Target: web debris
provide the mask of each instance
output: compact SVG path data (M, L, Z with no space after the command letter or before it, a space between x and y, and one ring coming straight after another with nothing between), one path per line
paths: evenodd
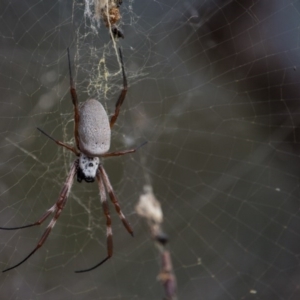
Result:
M137 213L142 217L146 219L150 229L151 236L155 243L159 251L161 258L161 268L160 272L156 278L161 282L163 286L165 291L165 295L167 300L177 300L176 292L177 288L176 279L173 269L171 255L166 246L168 242L168 238L166 234L162 231L163 215L160 203L153 194L151 185L144 185L144 194L141 195L138 203L135 208Z
M85 15L91 22L91 26L93 30L97 32L97 28L99 28L101 18L107 29L108 27L112 38L124 38L123 33L118 29L117 24L121 18L120 10L119 9L123 1L121 0L85 0Z

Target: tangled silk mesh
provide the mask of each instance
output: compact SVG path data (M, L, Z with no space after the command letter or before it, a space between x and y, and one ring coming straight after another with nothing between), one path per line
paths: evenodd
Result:
M70 144L74 143L73 130L73 109L69 92L69 79L66 49L70 48L74 78L80 103L91 97L99 100L111 116L122 87L122 76L118 48L122 47L129 87L127 96L112 134L111 151L129 149L148 141L137 153L102 160L124 213L134 229L134 239L127 233L111 205L114 251L114 257L95 271L75 275L74 270L89 268L106 256L105 221L96 184L74 183L67 205L46 243L24 264L2 275L0 294L7 299L162 299L164 292L159 280L160 270L160 256L154 244L147 223L136 214L135 208L145 185L150 186L163 211L162 227L169 237L169 249L178 286L178 299L246 299L295 300L300 298L299 285L300 222L299 217L299 65L300 2L287 0L255 1L188 0L124 1L119 8L120 18L116 25L125 37L114 40L100 10L116 4L103 1L83 1L3 0L0 4L0 82L1 94L0 125L0 226L21 226L35 221L56 201L75 155L61 148L35 129L40 127L52 136ZM2 270L22 260L35 246L47 224L40 227L13 231L0 231L0 261Z

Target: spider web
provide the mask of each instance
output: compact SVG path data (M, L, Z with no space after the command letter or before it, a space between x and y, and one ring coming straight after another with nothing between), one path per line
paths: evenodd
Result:
M178 284L178 299L299 299L300 272L299 267L300 240L299 197L299 130L300 2L287 0L261 1L173 1L169 0L147 1L123 1L119 26L126 38L114 43L101 19L96 20L93 1L3 0L0 5L0 84L1 92L0 129L1 134L0 149L0 226L20 226L36 221L56 200L75 156L56 145L36 130L38 126L56 138L73 144L73 111L70 97L66 49L70 48L74 78L80 102L92 97L100 99L110 115L123 85L117 48L122 47L129 88L119 119L113 129L111 151L129 149L148 141L136 154L102 160L123 210L134 229L135 238L129 236L111 205L114 246L114 257L93 272L77 274L72 271L93 266L106 256L105 219L102 212L96 184L74 183L67 205L44 246L21 266L1 275L0 293L7 299L163 299L163 290L157 279L160 266L160 259L145 223L135 212L135 206L145 184L150 184L164 211L164 229L171 239L169 247ZM1 251L0 256L1 268L5 269L19 262L33 249L47 226L47 222L38 228L0 232Z

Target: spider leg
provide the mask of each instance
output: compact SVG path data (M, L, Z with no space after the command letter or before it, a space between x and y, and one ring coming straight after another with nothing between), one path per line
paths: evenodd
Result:
M100 163L99 168L99 169L101 176L101 177L106 188L110 198L115 207L116 210L124 226L131 235L133 236L133 231L130 225L122 212L119 204L110 182L107 174L102 165Z
M111 257L113 253L113 241L112 236L111 219L106 195L106 191L104 186L103 181L99 173L97 175L97 179L100 195L103 211L105 215L106 219L106 225L107 245L107 257L104 259L99 263L92 267L88 269L83 270L75 271L75 273L81 273L90 271L94 269L95 269L101 265Z
M78 131L79 121L80 115L79 117L78 99L77 94L74 83L72 75L71 63L70 56L69 48L67 48L68 60L69 71L70 83L70 92L74 109L74 124L75 122L74 130L74 134L77 148L80 149L79 146L79 136Z
M123 79L123 89L122 89L115 107L115 111L110 120L110 127L112 128L118 117L122 103L124 102L127 92L128 88L127 84L127 80L123 61L123 57L122 52L120 47L119 49L119 54L121 63Z
M64 147L69 150L73 152L75 155L79 156L79 153L75 148L60 141L55 139L48 134L46 132L39 128L36 129L38 130L43 134L53 141L58 145Z
M48 217L51 214L55 211L56 205L57 204L55 204L44 213L45 214L41 216L39 220L33 223L27 225L16 227L0 227L1 230L15 230L22 229L35 226L37 225L41 225Z
M15 265L2 271L2 272L6 272L15 268L22 264L28 259L43 245L50 233L65 206L71 188L73 184L74 177L75 177L78 166L78 159L76 159L73 164L70 170L64 185L60 193L57 201L54 206L50 208L47 212L39 221L42 220L42 222L49 216L52 211L51 210L55 211L55 213L53 217L39 241L35 248L21 261ZM31 226L38 225L37 222L36 223L26 226L20 227L23 228L29 227Z
M137 147L133 149L126 150L114 152L106 153L101 155L101 157L106 157L119 156L127 154L136 152L139 148L143 147L143 146L148 143L146 142L143 143Z

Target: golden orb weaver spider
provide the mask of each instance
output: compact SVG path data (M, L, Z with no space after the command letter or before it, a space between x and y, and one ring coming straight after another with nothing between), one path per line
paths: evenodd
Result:
M98 184L103 211L106 218L107 256L93 267L75 272L80 273L90 271L100 266L112 256L113 252L113 245L111 221L107 199L108 194L125 228L133 237L133 230L123 214L107 174L100 161L100 157L105 157L120 156L125 154L132 153L145 144L145 143L136 148L128 150L116 152L109 152L111 136L111 130L117 119L122 105L125 99L128 87L124 66L122 52L119 47L119 55L121 64L123 80L123 87L115 106L115 111L109 120L107 113L100 102L94 99L87 100L78 106L78 99L72 76L70 56L69 49L67 49L69 67L70 85L70 92L74 109L74 132L76 147L64 143L52 137L39 128L38 130L59 145L73 152L77 157L72 164L68 175L55 204L51 207L35 222L27 225L16 227L0 227L3 230L16 230L41 225L52 213L54 215L41 238L34 249L21 261L13 266L1 271L6 272L15 268L21 265L28 259L44 244L66 204L75 177L77 174L77 181L94 182L96 178Z

